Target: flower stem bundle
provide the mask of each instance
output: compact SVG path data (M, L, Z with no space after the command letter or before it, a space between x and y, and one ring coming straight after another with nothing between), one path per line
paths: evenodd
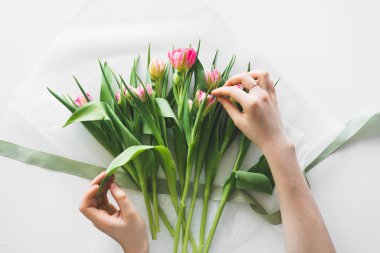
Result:
M168 61L151 57L150 46L148 52L145 82L139 74L139 56L134 61L128 79L113 72L107 63L99 62L102 78L99 99L97 99L84 89L76 77L73 77L82 94L74 99L67 95L60 95L49 89L50 93L64 105L72 114L64 126L80 121L105 149L115 157L106 170L107 174L100 187L99 192L103 191L103 186L119 168L129 175L142 191L152 239L156 239L160 229L160 219L174 238L174 252L188 252L189 241L193 252L208 252L224 207L231 193L235 188L236 180L233 173L239 170L250 143L238 130L226 113L210 93L214 89L222 86L229 77L236 59L234 55L221 73L216 67L217 51L209 71L205 71L198 57L200 43L197 50L190 47L174 49L168 53ZM231 176L227 179L219 207L208 237L206 237L206 225L209 199L220 160L238 135L240 135L240 149ZM160 171L164 173L169 196L174 210L177 215L176 225L173 227L159 203L157 179ZM203 168L205 171L205 182L199 240L198 246L191 231L193 218ZM187 199L191 197L190 205L187 207ZM193 180L192 191L190 186Z

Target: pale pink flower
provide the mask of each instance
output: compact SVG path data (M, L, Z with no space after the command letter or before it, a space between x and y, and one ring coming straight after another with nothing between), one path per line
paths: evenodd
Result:
M139 97L141 101L145 102L146 100L146 95L147 95L143 87L141 86L140 86L135 89L133 89L133 90L138 97ZM146 90L148 94L148 96L152 96L153 92L152 85L148 84L146 86Z
M195 62L197 54L197 52L192 48L179 48L172 51L169 51L168 54L169 59L172 65L177 71L184 72L188 71Z
M121 92L119 91L117 91L115 95L115 98L118 104L119 103L121 102Z
M202 102L205 98L207 94L207 93L201 90L197 90L195 96L194 103L197 108L199 108L199 106L200 106Z
M87 102L86 98L84 97L86 96L81 95L77 97L74 101L75 104L79 107L80 107L86 104ZM92 96L88 93L86 93L86 94L90 101L94 101L93 100Z
M150 76L153 81L156 81L160 79L163 75L165 69L165 65L164 61L160 59L155 58L153 59L152 59L149 65L149 70Z
M212 90L218 87L218 83L219 84L221 80L221 76L219 71L216 69L212 70L205 73L205 78L208 90Z
M216 103L216 99L214 96L210 95L205 92L201 90L197 90L195 96L194 103L197 109L199 107L204 99L206 99L206 103L204 112L203 113L204 116L207 115Z

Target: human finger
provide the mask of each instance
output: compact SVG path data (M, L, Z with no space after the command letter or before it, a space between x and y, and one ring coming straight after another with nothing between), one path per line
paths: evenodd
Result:
M223 97L218 97L217 99L219 103L221 103L223 107L236 125L238 125L238 121L239 123L242 117L242 114L234 103L233 104L230 100Z
M128 210L129 209L130 209L132 205L131 205L130 201L127 196L125 192L114 182L110 185L110 190L112 195L116 201L120 209L121 213L126 214Z
M257 80L257 84L261 87L269 92L271 91L271 82L270 77L268 72L263 70L255 70L249 72L250 76L256 80ZM273 84L272 85L273 87Z
M221 87L212 91L212 95L217 97L224 96L228 96L232 98L239 103L243 105L244 102L249 99L249 95L244 91L238 88L234 87Z
M245 89L249 90L258 83L256 81L248 72L240 74L236 75L235 75L229 78L224 85L225 86L234 86L232 85L242 84Z
M92 186L96 184L98 184L98 186L106 175L106 172L104 171L102 172L98 175L90 182L90 186Z
M96 208L96 206L94 207L94 200L96 199L96 195L99 188L99 185L93 185L86 191L81 202L79 209L87 218L91 219L91 213L89 209L93 208Z

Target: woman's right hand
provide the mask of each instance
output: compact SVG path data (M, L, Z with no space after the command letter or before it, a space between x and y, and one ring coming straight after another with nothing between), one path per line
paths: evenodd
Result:
M273 152L282 146L291 143L284 132L280 115L277 106L277 101L273 82L270 78L268 72L264 71L253 71L236 75L227 80L224 86L216 89L212 91L212 95L216 96L218 100L223 106L237 127L253 142L261 149L264 154L268 152ZM241 105L243 109L241 112L234 103L229 99L233 99ZM248 92L236 87L237 84L241 84Z

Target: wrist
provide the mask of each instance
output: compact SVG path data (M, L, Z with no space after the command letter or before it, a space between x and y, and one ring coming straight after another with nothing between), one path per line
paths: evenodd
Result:
M124 253L148 253L149 251L149 244L147 241L139 245L134 246L130 245L121 245Z
M268 160L272 158L274 158L280 155L283 156L284 154L289 155L295 154L295 147L293 143L287 136L283 136L283 137L275 139L274 141L266 143L268 144L264 146L263 146L261 150L263 154L267 159Z

